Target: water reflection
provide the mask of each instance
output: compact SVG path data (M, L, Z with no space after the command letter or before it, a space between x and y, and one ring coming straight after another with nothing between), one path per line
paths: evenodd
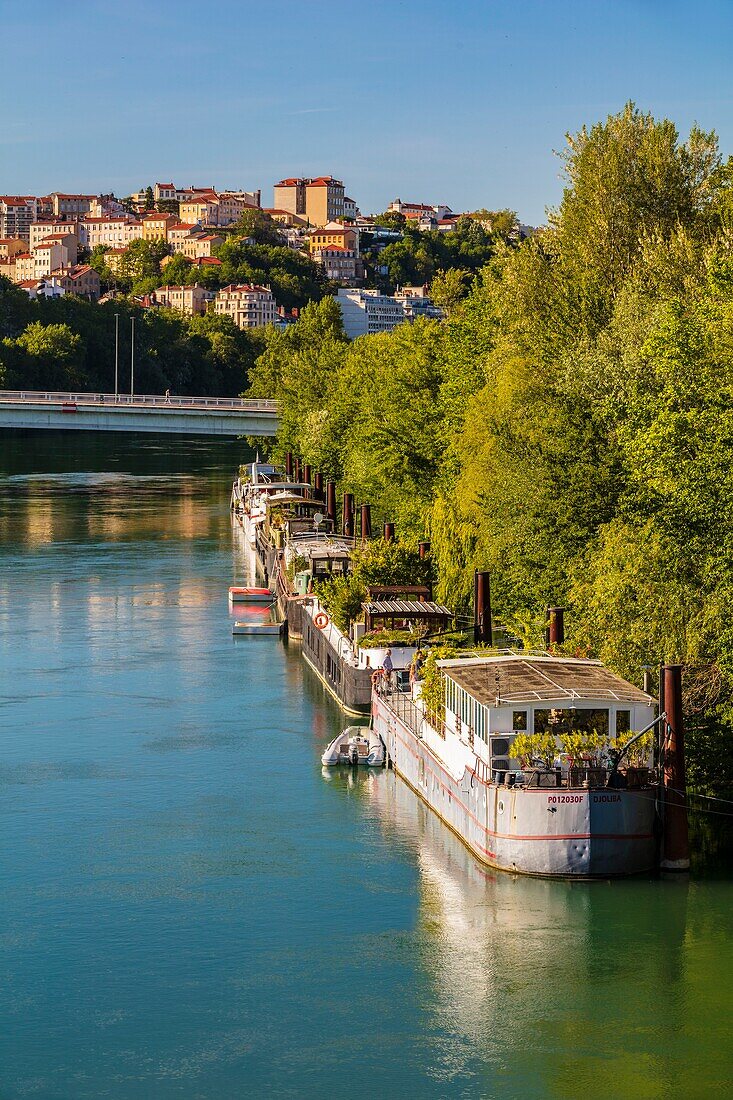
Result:
M407 786L393 775L330 769L329 782L360 797L376 812L383 834L393 847L409 846L419 869L419 931L421 961L428 983L419 993L434 1036L432 1075L444 1083L474 1080L481 1095L583 1096L603 1088L611 1096L705 1095L700 1078L721 1083L733 1073L733 1055L724 1033L733 957L727 937L733 926L727 907L733 896L730 887L720 896L706 884L651 879L609 883L562 883L509 875L484 868Z

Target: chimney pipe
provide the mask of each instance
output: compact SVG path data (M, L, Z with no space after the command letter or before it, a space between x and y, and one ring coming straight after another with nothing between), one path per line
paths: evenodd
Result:
M354 498L352 493L344 492L343 496L342 517L342 532L345 537L352 537L354 534Z
M293 472L293 456L292 451L287 451L285 458L285 467L286 475L289 479L292 478Z
M361 537L363 541L370 538L372 534L371 521L371 510L369 504L361 504Z
M394 541L395 535L395 527L394 523L386 522L383 527L383 537L385 542L390 543Z
M326 506L326 514L328 519L332 522L334 531L336 529L337 515L336 483L330 479L327 483Z
M548 632L549 647L563 645L565 640L564 623L564 608L560 607L551 607L547 609L549 631Z
M323 482L323 474L317 471L314 475L314 497L320 501L324 501Z
M493 639L492 634L492 622L490 588L490 572L475 570L474 577L474 643L491 645Z
M296 482L301 482L301 462L299 457L295 457L295 468L294 473Z
M661 869L670 872L686 872L690 868L684 748L684 736L682 706L682 667L677 664L664 665L664 698L667 717L664 726L661 761L663 769L664 805L664 814Z
M419 556L420 560L425 560L430 551L431 545L429 541L423 541L418 544Z
M311 483L311 466L308 464L304 464L303 469L303 481L310 485Z

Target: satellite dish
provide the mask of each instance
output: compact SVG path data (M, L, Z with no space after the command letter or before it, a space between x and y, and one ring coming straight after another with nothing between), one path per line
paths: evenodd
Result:
M324 514L319 511L313 514L313 522L316 528L320 527L324 520Z

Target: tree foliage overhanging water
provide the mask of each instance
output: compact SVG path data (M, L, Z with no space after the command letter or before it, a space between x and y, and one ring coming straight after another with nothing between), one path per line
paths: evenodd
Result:
M459 605L468 599L474 566L491 570L495 611L519 636L537 644L547 603L567 605L571 646L587 648L637 682L643 665L678 659L687 665L692 781L718 787L733 781L733 755L728 748L733 717L733 484L729 470L733 440L733 161L722 163L715 135L695 130L682 142L672 122L653 119L629 104L621 113L569 137L563 157L567 187L545 230L519 247L501 247L444 323L422 322L348 344L341 332L338 309L329 298L307 307L297 327L272 333L252 375L252 394L277 397L282 412L281 453L290 448L397 524L403 536L431 538L442 598Z

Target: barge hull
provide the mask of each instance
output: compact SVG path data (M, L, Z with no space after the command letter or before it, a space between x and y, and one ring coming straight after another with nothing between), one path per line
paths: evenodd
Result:
M460 777L451 774L429 743L439 736L428 727L421 737L391 709L383 697L373 697L374 730L382 736L395 771L485 865L514 873L575 878L604 878L651 872L656 866L656 789L633 790L504 787L482 779L468 767Z

